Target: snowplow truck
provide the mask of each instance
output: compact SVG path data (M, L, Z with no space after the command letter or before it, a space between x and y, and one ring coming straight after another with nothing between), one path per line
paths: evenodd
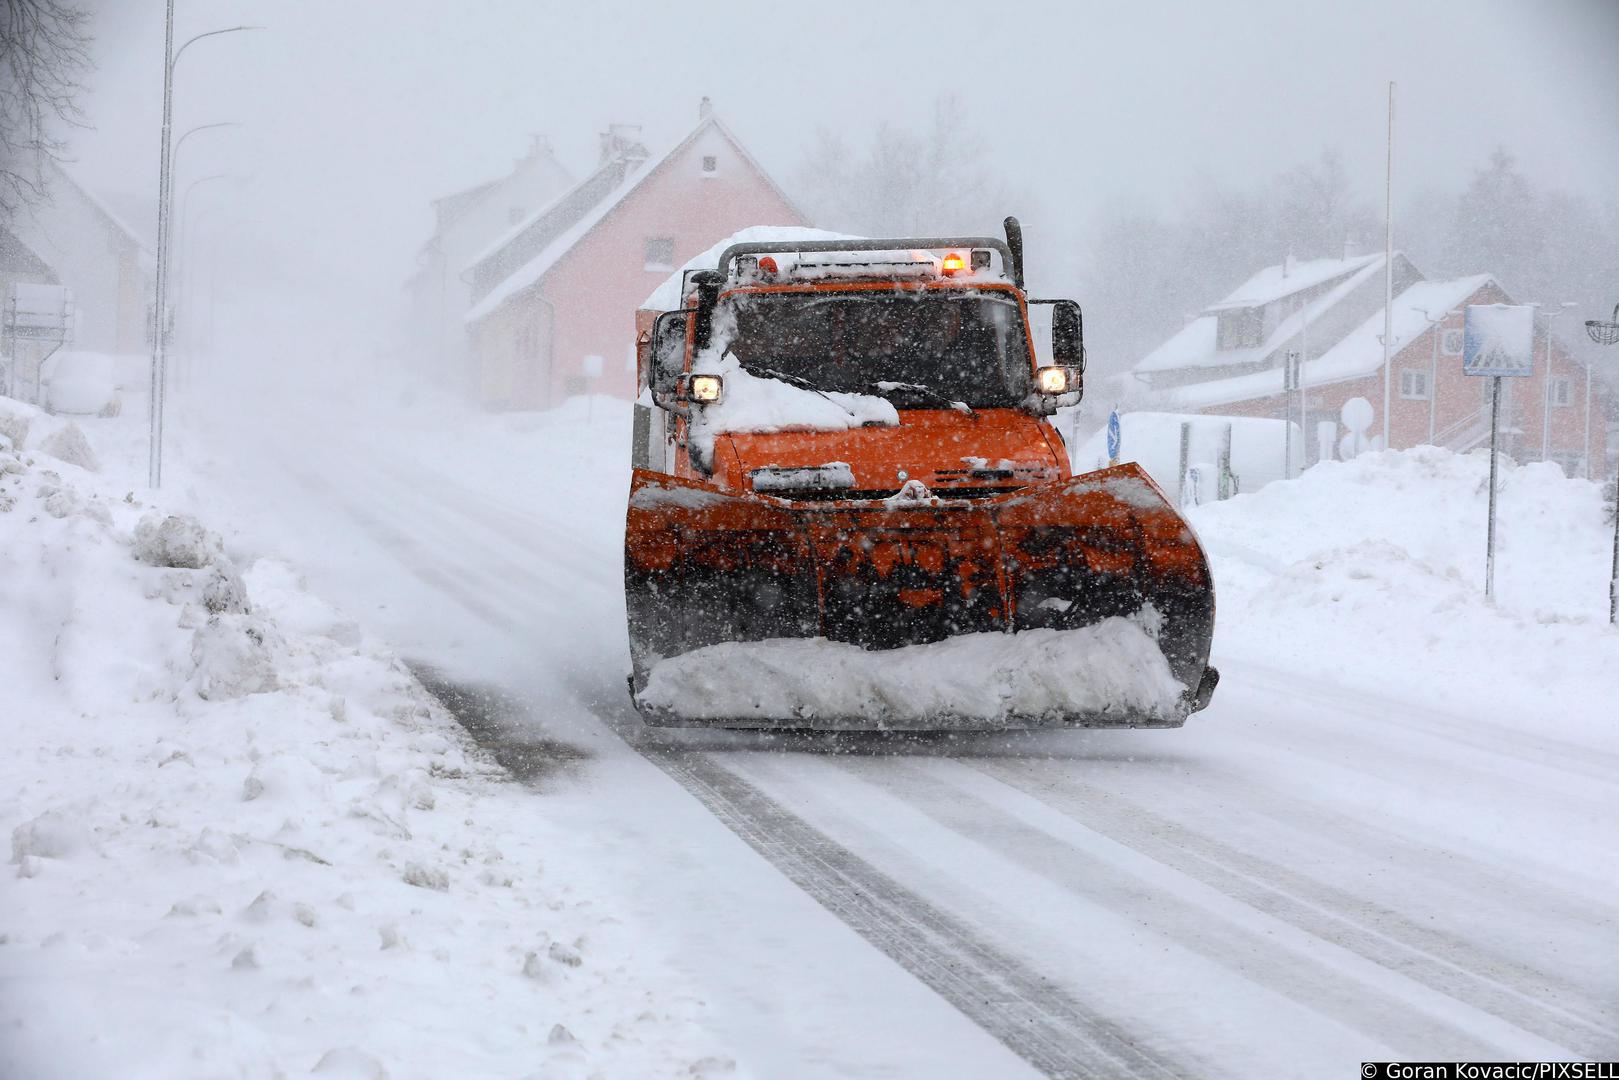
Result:
M677 310L646 314L637 345L641 393L636 408L624 550L632 700L649 725L805 730L995 730L1041 727L1177 727L1209 702L1219 674L1208 664L1216 604L1206 555L1193 531L1146 473L1132 463L1074 475L1053 414L1080 401L1085 363L1081 309L1074 301L1030 299L1024 287L1021 229L1008 217L1005 236L735 243L711 267L684 271ZM1050 324L1037 350L1030 309Z

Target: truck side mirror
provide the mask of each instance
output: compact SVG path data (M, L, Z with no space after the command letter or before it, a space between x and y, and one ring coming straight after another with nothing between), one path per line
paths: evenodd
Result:
M651 352L649 376L650 388L654 402L665 410L680 412L685 408L679 397L679 380L684 373L690 312L683 310L662 313L653 323L650 345Z
M713 313L724 281L718 271L700 271L692 275L692 281L696 294L694 333L694 351L700 352L708 347L711 339Z
M1085 361L1083 338L1082 312L1078 304L1071 300L1053 301L1052 338L1052 354L1055 364L1084 371Z

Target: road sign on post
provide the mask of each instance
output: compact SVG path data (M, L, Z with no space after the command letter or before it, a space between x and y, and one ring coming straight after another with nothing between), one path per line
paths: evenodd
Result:
M1486 568L1486 600L1494 602L1494 579L1499 422L1502 377L1529 377L1533 370L1534 309L1526 305L1468 305L1465 315L1463 371L1467 375L1492 378L1490 444L1491 450L1488 503Z
M1111 412L1108 420L1106 437L1108 458L1110 467L1118 465L1121 459L1121 430L1120 417L1116 407Z

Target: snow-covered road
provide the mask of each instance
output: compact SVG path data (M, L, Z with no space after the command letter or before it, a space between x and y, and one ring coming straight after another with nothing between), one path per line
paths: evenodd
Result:
M240 507L243 536L293 556L315 585L458 691L444 695L476 735L537 788L534 812L571 825L645 937L707 1003L706 1023L755 1076L1340 1075L1361 1060L1604 1058L1619 1056L1619 909L1613 820L1619 812L1619 755L1612 740L1582 740L1507 708L1481 714L1461 687L1418 700L1346 664L1342 680L1285 669L1248 634L1216 637L1223 682L1212 707L1178 732L1074 732L906 741L645 732L625 698L620 546L626 468L621 409L602 404L482 435L374 431L336 423L266 423L253 437L262 452L228 465L256 498Z

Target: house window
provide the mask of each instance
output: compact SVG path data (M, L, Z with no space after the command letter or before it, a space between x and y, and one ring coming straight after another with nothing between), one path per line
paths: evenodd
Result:
M1252 347L1261 345L1263 330L1263 311L1259 308L1240 308L1220 311L1217 316L1217 349L1224 350Z
M1442 336L1442 349L1445 354L1451 356L1461 355L1464 350L1464 330L1459 328L1444 329Z
M668 272L674 270L674 239L665 237L646 239L644 270Z
M717 174L717 155L704 155L701 160L701 170L704 175L712 175Z
M525 211L523 207L517 206L511 206L508 211L508 218L509 224L515 225L522 221L525 215Z
M1428 373L1424 371L1412 370L1405 370L1400 372L1400 396L1404 399L1426 400L1429 396Z
M1549 380L1548 391L1550 405L1558 407L1566 407L1572 405L1572 380L1567 377L1554 377Z

